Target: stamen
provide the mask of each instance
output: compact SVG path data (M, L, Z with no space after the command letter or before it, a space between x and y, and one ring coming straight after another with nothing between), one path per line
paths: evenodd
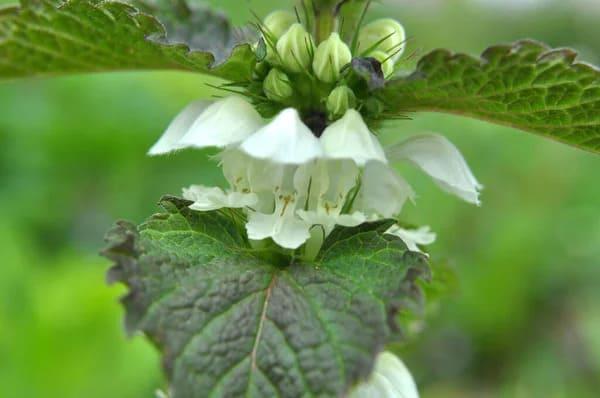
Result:
M283 198L284 204L284 205L281 212L280 217L283 217L285 214L287 208L290 203L293 203L293 197L288 195Z

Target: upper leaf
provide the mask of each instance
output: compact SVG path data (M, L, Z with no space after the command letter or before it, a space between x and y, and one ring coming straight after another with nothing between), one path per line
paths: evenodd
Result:
M187 8L187 13L167 14L164 10L147 6L148 10L157 9L158 17L164 19L164 26L156 17L138 10L134 6L118 2L94 0L71 0L58 4L49 0L23 0L21 6L10 6L0 10L0 79L91 72L142 69L170 69L206 73L236 81L248 80L251 76L256 60L249 44L238 44L235 32L224 17L204 7Z
M370 373L375 358L389 338L398 337L392 326L396 310L418 297L417 278L427 274L428 267L424 256L409 252L400 240L382 233L390 226L388 222L364 225L359 228L337 230L326 242L322 254L316 263L272 263L251 249L234 221L218 212L201 213L188 210L189 202L173 198L164 198L160 203L168 213L156 215L137 229L131 224L122 223L108 235L110 245L104 254L118 263L109 273L110 279L125 282L131 291L123 300L127 312L126 323L130 331L141 330L163 351L165 367L174 397L212 396L291 397L338 397Z
M577 54L569 49L550 49L543 44L531 41L521 41L511 45L491 47L484 52L481 59L462 54L453 54L445 50L436 50L421 59L415 72L409 76L391 81L377 94L387 105L388 112L395 114L417 111L430 111L454 113L490 121L535 133L587 150L600 152L600 71L587 64L575 62Z

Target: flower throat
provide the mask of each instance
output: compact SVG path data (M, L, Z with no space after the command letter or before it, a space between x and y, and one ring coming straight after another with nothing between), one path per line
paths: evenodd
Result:
M328 125L328 117L327 113L322 111L314 110L315 111L310 111L302 115L302 120L317 138L320 138L324 131Z

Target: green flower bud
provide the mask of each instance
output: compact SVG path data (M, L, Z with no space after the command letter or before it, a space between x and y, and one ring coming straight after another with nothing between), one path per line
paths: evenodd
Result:
M269 71L269 66L267 62L263 61L261 62L257 62L253 72L253 78L257 80L264 80L264 79L267 75Z
M346 86L339 86L332 91L327 99L326 106L328 111L330 115L336 117L344 115L348 109L356 108L356 98L352 90Z
M297 18L294 14L284 11L274 11L265 18L263 22L263 26L268 34L272 36L276 40L280 38L293 24L297 22Z
M317 48L313 62L313 69L316 76L322 81L328 83L332 83L338 80L342 68L346 65L351 62L352 58L351 50L349 48L341 39L338 33L333 32L328 39L322 42Z
M292 72L299 73L305 71L310 67L314 50L314 42L312 37L300 23L294 23L289 29L279 40L277 44L277 50L283 65L286 69Z
M383 72L384 78L390 78L393 74L395 69L395 65L393 60L388 53L381 51L374 51L369 56L374 58L381 63L381 67Z
M406 37L404 27L394 19L380 19L366 25L360 30L358 39L359 45L359 55L370 55L372 51L384 51L388 56L393 55L392 60L395 63L400 57L404 50Z
M263 83L263 89L265 93L268 98L274 101L281 101L291 97L293 94L293 89L290 80L286 74L278 69L273 68L268 74Z

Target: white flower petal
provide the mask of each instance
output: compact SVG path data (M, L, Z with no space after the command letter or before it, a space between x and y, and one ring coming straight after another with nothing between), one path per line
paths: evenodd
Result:
M193 210L202 211L210 211L225 208L241 208L250 207L257 203L258 197L252 193L229 192L227 193L220 188L216 187L208 187L199 185L195 185L183 190L183 198L195 202L188 207Z
M324 162L327 167L327 172L331 181L326 191L322 191L323 198L331 202L344 202L348 193L358 184L358 180L361 172L353 160L330 160Z
M246 228L248 234L248 238L252 240L261 240L270 238L281 247L289 249L296 249L306 242L310 237L309 226L301 220L293 216L281 216L277 210L272 214L264 214L256 212L250 213Z
M404 229L397 225L394 225L388 229L385 233L399 237L407 246L410 251L418 252L422 252L419 247L421 245L429 245L435 242L436 238L436 234L432 232L429 226L424 226L417 229Z
M431 134L411 138L390 148L387 152L391 160L408 160L432 177L441 188L448 192L456 195L467 202L479 205L479 191L482 187L475 178L462 155L456 147L443 136Z
M153 156L165 154L184 148L180 142L181 138L186 134L199 116L209 106L211 102L202 100L200 101L196 101L187 106L183 111L178 114L168 127L165 132L149 151L148 155Z
M375 160L386 163L388 163L385 154L376 136L373 135L365 123L360 113L353 109L349 109L344 116L326 128L320 139L325 153L325 157L332 159L352 159L360 166L364 166L368 161Z
M311 131L302 121L296 109L288 108L279 113L270 123L245 140L241 145L241 149L251 156L261 159L267 159L275 163L288 164L302 164L314 159L322 157L322 150L318 139L313 135Z
M377 358L374 370L369 380L359 385L350 393L349 398L419 398L417 387L410 373L402 361L392 353L388 352L383 352Z
M354 227L367 222L367 218L365 214L360 212L356 211L348 214L343 214L339 215L336 219L336 224L347 227Z
M361 188L354 204L354 208L370 216L370 220L375 219L370 215L375 214L383 218L389 218L399 214L405 202L409 199L413 200L415 195L411 187L397 172L386 165L379 162L369 162L366 166L363 175Z
M296 207L298 204L294 194L276 190L275 197L275 208L272 213L266 214L259 212L250 212L246 228L250 240L260 240L272 238L279 246L290 249L295 249L299 247L303 244L310 238L309 225L296 216ZM291 175L287 178L292 179Z
M180 142L182 146L199 148L214 147L222 148L234 144L239 143L262 127L263 121L260 115L251 104L239 97L235 96L231 96L214 103L205 110L193 124Z

